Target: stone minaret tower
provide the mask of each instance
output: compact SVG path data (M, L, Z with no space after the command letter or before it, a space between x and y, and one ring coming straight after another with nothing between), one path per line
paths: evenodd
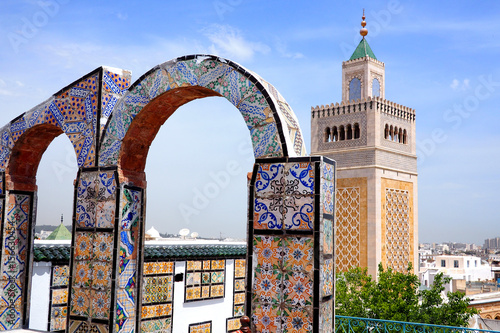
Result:
M386 267L391 267L398 271L405 271L409 262L413 264L414 269L418 267L417 165L415 131L415 111L385 99L385 64L376 58L365 38L367 34L364 12L361 33L362 39L349 60L342 62L342 103L312 107L311 132L311 150L313 155L323 155L336 160L337 164L335 240L336 244L336 270L344 271L353 266L368 267L368 272L374 276L380 262Z

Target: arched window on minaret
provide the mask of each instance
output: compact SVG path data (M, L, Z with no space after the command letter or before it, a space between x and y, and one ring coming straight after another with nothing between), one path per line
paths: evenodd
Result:
M391 124L389 131L389 136L391 141L393 141L394 135L394 130L392 125Z
M331 140L331 131L329 127L328 126L325 130L325 136L324 141L327 142L331 142L332 138Z
M359 139L360 137L360 128L358 123L355 123L354 126L354 139Z
M403 132L403 143L406 144L407 144L407 133L406 128Z
M398 142L398 127L396 127L398 126L394 127L394 132L393 141Z
M345 132L344 127L342 124L339 128L339 141L341 141L345 140Z
M349 101L354 101L360 99L361 99L361 82L358 78L354 78L350 81L349 86Z
M352 134L353 134L352 130L352 126L349 124L347 125L346 134L346 138L347 140L351 140L353 138Z
M388 139L389 135L389 127L387 123L385 126L384 134L384 138L387 139Z
M402 128L399 128L398 138L398 142L401 143L403 143L403 132Z
M380 97L380 83L378 79L376 78L374 78L372 82L372 96L375 97Z
M333 142L337 142L339 140L337 127L335 125L332 129L332 140Z

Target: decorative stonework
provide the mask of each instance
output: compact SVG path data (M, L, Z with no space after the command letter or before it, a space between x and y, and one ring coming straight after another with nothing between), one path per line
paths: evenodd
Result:
M353 267L359 267L360 247L360 188L337 188L336 235L337 239L336 246L336 252L337 256L336 261L338 271L345 271Z
M413 263L414 249L413 242L414 238L413 223L413 185L412 183L393 180L382 178L382 235L383 240L382 261L385 267L391 267L395 270L401 272L405 272L409 262Z

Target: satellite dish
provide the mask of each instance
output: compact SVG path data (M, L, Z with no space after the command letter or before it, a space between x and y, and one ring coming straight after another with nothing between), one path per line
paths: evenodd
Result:
M184 228L179 231L179 235L184 236L190 235L188 234L190 233L189 229L185 228Z
M192 234L191 232L191 238L195 239L199 236L197 232L193 232Z

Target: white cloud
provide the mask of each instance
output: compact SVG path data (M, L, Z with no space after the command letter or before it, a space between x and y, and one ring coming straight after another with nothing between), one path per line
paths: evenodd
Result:
M452 90L459 91L464 91L469 89L470 87L470 80L468 79L464 79L461 81L457 79L453 79L451 85L450 83L450 87Z
M213 25L205 30L203 34L213 43L209 47L210 52L222 56L239 61L247 61L252 59L256 53L266 54L270 51L270 47L262 43L248 41L244 38L239 30L230 26L224 25Z
M128 14L123 14L125 13L118 12L116 15L118 19L123 20L127 20L128 18Z
M279 40L278 40L275 46L276 49L282 57L294 59L297 59L304 58L304 56L302 53L298 52L290 52L287 47L287 46L283 41Z

